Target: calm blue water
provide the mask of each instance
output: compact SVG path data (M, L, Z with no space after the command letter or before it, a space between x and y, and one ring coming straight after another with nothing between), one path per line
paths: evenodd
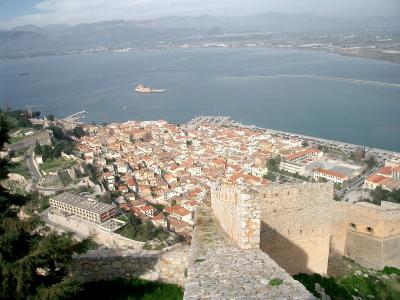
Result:
M173 122L184 122L199 114L214 114L229 115L239 121L265 127L400 151L400 87L313 78L295 78L291 77L230 79L224 77L235 76L242 77L260 75L301 74L340 77L400 84L400 65L371 60L345 57L328 53L290 50L250 49L172 49L124 53L59 56L0 61L0 105L16 107L31 105L37 110L62 116L84 109L88 111L87 122L163 119ZM150 84L153 88L168 89L167 93L142 95L133 93L132 89L139 83ZM16 76L21 72L29 72L30 76Z

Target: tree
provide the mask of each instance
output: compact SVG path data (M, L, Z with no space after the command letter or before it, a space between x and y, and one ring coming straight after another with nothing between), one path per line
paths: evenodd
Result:
M44 226L38 215L33 215L20 219L18 215L21 208L30 201L31 197L11 194L0 185L0 299L59 299L73 296L79 291L79 283L68 277L68 268L71 262L73 253L79 253L85 251L92 243L90 239L79 242L74 239L71 233L59 234ZM8 140L10 127L4 115L0 112L0 149L3 149L4 145ZM10 164L6 159L0 159L0 180L7 178Z
M157 210L162 212L164 210L165 206L161 204L155 204L153 205Z
M374 167L378 164L378 162L375 157L375 156L372 155L368 157L365 161L366 165L367 165L368 169L372 169Z
M135 232L137 232L138 226L142 223L141 220L134 214L132 212L129 216L128 220L128 224L133 228Z
M7 124L8 122L9 126L16 127L31 127L32 125L26 112L27 111L21 110L16 110L12 111L12 110L8 108L5 113L4 111L3 113L3 117L7 119Z
M74 128L73 132L72 132L75 137L80 138L86 135L86 133L82 127L80 126L78 126Z
M40 116L41 112L39 111L35 111L37 112L32 112L32 118L34 118L38 119Z
M47 120L52 121L56 120L55 119L53 114L50 114L46 116Z
M276 179L276 177L272 172L268 171L268 173L264 175L263 174L263 178L271 181L275 181Z
M45 145L41 147L42 153L43 162L44 161L46 161L52 158L53 156L53 148L49 145Z
M278 172L279 170L279 166L281 161L281 157L279 156L277 156L277 157L269 159L267 162L267 168L269 172Z
M154 231L155 227L154 226L151 222L152 221L147 220L146 221L141 227L141 238L143 241L147 241L151 240L155 237L154 235Z
M37 140L36 143L34 151L36 155L41 155L43 154L43 150L41 146L38 142Z
M360 164L365 157L365 149L361 147L359 147L351 153L350 158L354 161Z
M52 130L53 135L56 140L70 140L70 138L66 136L61 128L56 126L49 126L49 129Z
M303 148L304 147L308 147L309 145L308 141L306 140L305 139L302 143Z
M375 204L380 205L382 200L383 201L387 201L391 202L400 203L400 189L395 190L391 191L384 189L380 186L378 186L375 190L371 191L370 195L371 197L371 201Z

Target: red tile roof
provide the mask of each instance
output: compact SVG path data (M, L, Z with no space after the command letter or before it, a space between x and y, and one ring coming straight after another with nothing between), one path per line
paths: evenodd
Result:
M190 214L191 214L191 212L183 207L178 205L177 205L173 207L174 211L173 212L178 215L182 216L182 217L187 215Z
M294 160L302 157L307 155L308 154L314 154L322 152L321 150L312 148L308 148L310 149L305 149L301 151L291 154L287 156L287 160Z
M343 179L347 179L347 176L341 173L334 171L321 168L320 168L316 170L317 172L333 176L334 177L340 178Z

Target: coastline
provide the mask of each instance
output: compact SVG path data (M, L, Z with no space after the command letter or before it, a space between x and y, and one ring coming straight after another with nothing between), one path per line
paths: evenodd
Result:
M254 125L248 125L238 122L234 121L231 117L227 116L197 116L189 121L185 126L192 126L189 124L197 119L195 118L224 118L224 122L218 124L224 126L229 127L250 129L284 137L295 138L301 139L310 142L317 142L323 145L330 147L336 147L343 148L347 150L353 150L359 148L363 148L367 151L376 154L380 157L391 156L400 156L400 152L389 150L372 147L368 147L368 146L333 140L301 134L272 129L268 128L258 127Z
M274 46L270 45L266 46L248 46L244 45L228 46L224 47L217 45L198 46L186 47L182 45L175 45L177 46L159 47L156 46L152 47L124 48L105 48L101 47L97 49L88 49L64 52L56 53L58 52L50 53L40 53L28 55L6 56L0 58L0 60L7 60L30 59L43 57L66 56L72 55L93 54L100 54L98 53L106 54L147 51L156 50L185 49L207 49L211 48L248 49L272 49L299 50L321 52L335 54L346 57L365 59L396 64L400 64L400 53L394 58L388 58L376 57L369 55L364 55L349 53L350 52L332 51L331 49L311 48L296 46L278 46L280 45Z

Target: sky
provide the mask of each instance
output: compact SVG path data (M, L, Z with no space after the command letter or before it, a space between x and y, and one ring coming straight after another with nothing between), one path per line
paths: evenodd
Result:
M39 25L64 23L75 24L117 19L136 20L141 20L173 15L178 16L191 16L208 15L217 16L253 14L264 12L278 12L295 14L304 13L312 13L320 16L354 18L379 16L380 17L390 16L391 17L400 16L400 0L0 0L0 28L7 28L27 24Z

